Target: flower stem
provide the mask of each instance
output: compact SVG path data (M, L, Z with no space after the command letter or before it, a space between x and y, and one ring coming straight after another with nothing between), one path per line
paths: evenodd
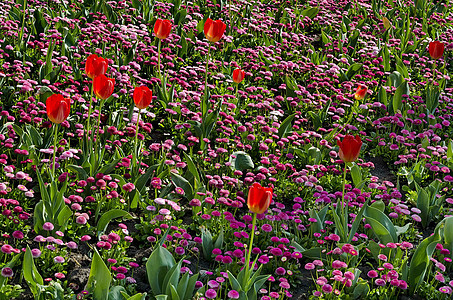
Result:
M344 170L343 175L343 184L342 199L341 206L342 220L343 224L344 232L346 238L348 237L347 228L347 223L348 223L347 219L348 219L347 215L345 215L344 209L345 188L346 182L346 173L347 163L345 162Z
M206 61L205 76L205 95L206 107L208 104L209 99L208 92L208 72L210 53L210 49L211 45L209 44L208 48L208 52ZM207 106L205 109L203 104L204 102L203 100L201 103L202 121L203 123L204 119L204 115L205 115L204 111L206 108L206 113L207 111Z
M55 124L54 135L54 147L53 152L52 169L52 180L54 180L55 176L55 163L56 159L57 145L57 140L58 124Z
M92 83L91 89L89 105L89 108L87 122L87 137L90 133L90 120L92 111L92 107L93 91L94 87ZM91 151L92 139L90 143L89 142L90 147L89 147L88 151Z
M136 126L135 140L134 147L134 151L133 156L132 165L131 169L133 177L135 175L135 171L134 170L136 167L137 155L138 155L137 151L138 137L139 124L140 118L140 109L139 109Z
M250 268L249 265L252 249L254 236L255 232L256 218L256 213L253 214L252 227L252 232L250 240L249 248L246 261L246 277L245 275L246 280L248 280L249 268Z
M96 139L96 144L95 142L96 148L95 146L96 153L98 150L98 143L100 140L100 136L101 116L102 109L104 102L105 101L101 99L100 102L98 117L97 124L98 124L97 128Z
M158 46L158 65L159 79L162 80L161 70L160 65L160 60L161 44L161 39L159 39Z

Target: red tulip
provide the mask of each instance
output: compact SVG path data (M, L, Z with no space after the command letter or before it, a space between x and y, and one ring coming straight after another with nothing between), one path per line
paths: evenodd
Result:
M345 162L352 162L358 159L362 144L362 142L359 136L357 134L354 138L352 135L347 134L341 143L340 140L337 140L337 144L340 148L339 153L340 158Z
M172 24L170 20L165 20L157 19L154 26L154 32L157 38L162 39L166 39L169 35L171 31L172 27Z
M271 202L273 192L273 188L268 188L262 187L259 183L255 182L250 188L249 190L247 203L248 207L253 213L260 214L264 213L268 208Z
M141 87L136 87L134 91L133 98L135 104L139 109L143 109L148 107L150 105L152 98L152 91L146 86L139 86Z
M104 100L111 96L113 92L114 88L115 80L111 78L107 78L105 75L101 75L94 78L93 83L94 92L98 98Z
M429 53L432 59L438 59L443 56L444 49L444 45L443 43L438 41L434 41L429 43Z
M98 76L103 75L106 73L108 66L108 61L101 57L99 57L95 54L91 54L88 58L85 65L85 71L88 77L92 79L93 79Z
M360 85L359 85L354 96L355 99L358 100L362 100L366 95L368 88L366 86Z
M46 108L48 117L53 123L58 124L59 124L66 120L66 119L69 115L70 111L70 99L66 98L65 98L60 94L54 94L47 98L46 103Z
M226 24L224 23L220 20L213 21L212 19L208 18L205 23L204 26L204 32L206 37L209 41L214 43L220 40L222 37L226 28Z
M242 82L245 76L245 72L243 70L239 69L235 69L233 72L233 81L238 84Z

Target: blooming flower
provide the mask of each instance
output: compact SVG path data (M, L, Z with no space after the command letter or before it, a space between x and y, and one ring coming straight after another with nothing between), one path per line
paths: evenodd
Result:
M269 206L271 202L273 192L272 188L266 188L262 187L259 183L255 182L250 188L249 191L247 204L249 209L253 212L257 214L261 214L265 212Z
M362 100L366 95L368 88L366 86L360 85L359 85L354 96L355 100Z
M93 81L93 90L97 97L103 100L109 98L112 94L114 90L115 81L113 78L109 78L102 74L102 75L95 77Z
M443 56L444 48L445 47L443 43L438 41L434 41L429 43L429 53L432 59L438 59Z
M233 81L238 84L242 82L245 76L245 72L243 70L239 69L235 69L233 72Z
M70 111L70 99L66 98L65 98L60 94L54 94L47 98L46 103L46 109L48 117L53 123L58 124L59 124L66 120L66 119L69 115Z
M162 39L166 39L169 35L171 31L172 25L171 21L166 19L166 20L157 19L154 26L154 32L157 38Z
M204 33L206 37L209 41L214 43L220 40L222 37L226 28L226 24L224 23L220 20L213 21L212 19L208 18L205 23L204 26Z
M146 86L139 86L141 87L137 87L134 89L133 98L134 102L137 108L142 109L146 108L150 105L152 98L152 91Z
M4 277L12 277L14 274L13 270L9 267L3 267L1 271L1 275Z
M357 135L356 134L355 138L351 135L347 134L344 138L343 141L337 140L337 144L340 148L339 153L340 158L345 162L352 162L356 160L358 158L362 144L361 138Z
M99 57L95 54L91 54L87 59L85 66L85 71L88 77L92 79L93 79L98 76L103 75L106 73L108 66L108 62L105 58Z

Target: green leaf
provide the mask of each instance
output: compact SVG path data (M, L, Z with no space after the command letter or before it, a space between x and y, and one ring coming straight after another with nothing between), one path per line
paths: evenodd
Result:
M112 277L109 270L100 256L96 248L94 250L93 256L92 260L90 273L86 287L91 294L93 294L94 299L99 300L107 300L108 298L109 289Z
M393 97L393 109L394 113L395 113L401 110L402 104L402 95L409 95L410 91L409 90L409 86L407 81L405 79L397 88Z
M123 296L124 294L128 295L124 292L126 292L125 288L122 286L114 286L109 289L108 300L123 300Z
M202 237L202 242L203 254L206 260L207 259L209 262L212 258L212 252L214 248L213 244L213 240L212 235L209 230L205 228L201 228L202 234L201 239Z
M351 176L353 180L354 185L357 189L359 186L359 185L362 181L362 174L360 168L357 164L354 163L351 169Z
M351 230L348 235L348 239L347 242L350 243L351 243L352 239L357 231L359 226L362 221L363 212L367 206L368 200L368 198L359 211L359 212L356 216L352 225Z
M184 300L188 300L192 299L193 293L195 288L196 282L198 278L198 273L190 277L189 281L186 288L185 294L182 299Z
M415 252L412 257L409 268L408 279L407 283L409 288L409 293L412 294L416 291L417 288L423 281L430 264L430 259L435 249L437 243L441 242L441 237L439 233L440 225L444 222L440 222L436 227L433 235L423 240L416 248Z
M97 232L99 233L103 233L106 229L109 223L114 219L122 217L132 218L132 216L127 212L123 210L119 209L113 209L106 212L104 213L99 220L97 226Z
M187 10L183 9L184 10L179 10L176 14L174 20L174 24L176 25L180 25L185 19L187 14Z
M419 188L417 188L417 208L421 210L420 216L422 220L422 226L425 227L428 225L428 221L431 221L428 219L429 215L430 205L429 196L425 189L417 186L419 184L415 185Z
M367 222L369 223L372 228L373 231L382 243L384 244L392 242L396 242L395 241L392 237L389 230L382 224L376 220L370 217L366 217Z
M221 231L218 236L214 244L214 248L217 248L222 249L222 247L224 240L224 232L222 228Z
M327 257L325 253L323 253L324 248L318 247L313 247L302 252L301 252L304 258L305 257L312 259L318 259L325 260Z
M385 214L379 210L370 206L367 206L364 211L364 215L368 223L371 225L372 229L379 238L381 242L385 244L389 242L397 243L398 241L396 230L393 224L389 218Z
M377 200L379 201L376 201L369 206L372 207L384 213L386 205L385 204L382 200Z
M68 165L67 168L72 171L78 174L78 179L80 180L84 180L88 178L88 174L86 170L83 167L75 165Z
M196 166L195 165L191 157L185 152L184 153L185 160L187 164L187 166L189 170L192 174L198 183L201 183L201 181L199 173Z
M282 122L278 130L278 131L277 135L281 138L287 136L285 135L289 134L291 126L291 123L295 116L295 114L291 114Z
M367 282L365 281L360 281L355 287L353 293L354 299L366 299L368 294L370 290L370 288Z
M453 217L446 217L445 220L443 234L445 244L445 248L446 248L451 251L449 252L452 253L453 253Z
M169 270L164 278L163 282L162 289L167 295L171 294L171 286L175 287L178 284L182 262L183 260L181 259L178 264L176 264Z
M173 173L171 175L171 179L174 185L183 189L185 193L184 196L189 200L193 198L193 188L189 182L183 177L177 174Z
M231 154L229 161L231 165L230 164L230 169L243 171L248 169L252 169L254 168L254 164L251 157L245 152L243 151L238 151Z
M110 174L115 168L120 160L121 159L117 159L112 162L108 164L103 166L97 173L108 174Z
M303 16L310 17L308 18L312 19L318 14L319 10L319 8L315 7L310 7L312 8L308 8L302 11L301 14Z
M228 278L229 282L233 289L239 292L240 291L242 291L242 288L238 281L234 276L229 270L227 270Z
M39 273L34 263L32 254L30 249L28 245L25 253L23 262L22 271L24 278L29 286L35 297L36 298L39 293L39 290L38 285L43 285L43 279Z
M388 104L387 97L387 93L384 87L382 85L379 90L378 99L379 102L384 104L386 107Z
M180 300L180 298L176 289L173 284L170 284L169 287L170 292L172 299L173 300Z
M350 65L346 74L347 80L352 80L352 79L360 70L362 68L363 64L359 63L355 63L351 65Z
M398 236L405 233L409 228L409 227L413 225L411 223L407 223L406 225L402 227L398 226L395 226L396 232Z
M165 276L172 267L176 264L175 260L170 252L161 246L154 249L147 261L146 265L148 280L152 291L154 295L160 295L165 292L163 284Z

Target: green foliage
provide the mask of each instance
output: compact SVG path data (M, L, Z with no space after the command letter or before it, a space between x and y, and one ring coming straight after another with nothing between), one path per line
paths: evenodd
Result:
M93 295L94 299L99 300L107 300L109 296L109 291L112 278L111 274L108 268L105 264L101 257L96 249L94 249L94 253L92 259L90 274L86 285L86 289Z
M189 274L187 273L180 278L182 259L177 264L170 252L160 245L158 245L153 251L148 259L146 266L149 283L154 296L158 299L181 300L188 300L192 298L198 274L193 275L189 279Z

